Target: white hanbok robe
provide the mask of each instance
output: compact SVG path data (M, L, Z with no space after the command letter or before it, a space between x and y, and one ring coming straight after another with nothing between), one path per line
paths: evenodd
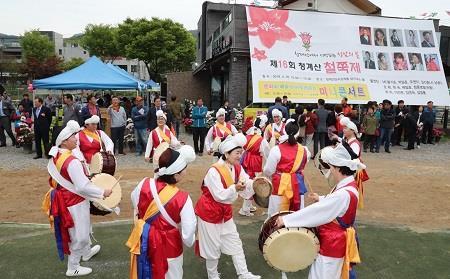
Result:
M325 196L320 196L319 202L310 205L296 212L282 217L285 227L317 227L331 222L338 217L342 217L348 209L350 202L350 194L346 191L352 191L358 198L358 192L354 187L345 187L354 180L353 176L349 176L338 183L334 192ZM341 272L344 258L336 258L324 256L319 254L310 268L309 279L339 279L341 276Z
M149 133L149 138L148 136L147 144L145 152L145 158L150 158L150 155L154 147L153 137L152 134L155 129L159 129L159 127L157 127ZM176 149L180 147L182 145L181 144L174 134L172 133L168 127L169 126L165 126L164 129L164 133L166 129L170 131L170 141L169 145L172 149ZM164 141L163 140L159 133L157 131L157 135L160 143Z
M205 138L205 146L207 151L212 151L213 145L214 143L213 130L216 129L220 130L223 134L224 132L224 131L218 128L213 125L208 131L208 132ZM232 134L232 135L236 135L238 132L234 125L231 124L231 128L230 130ZM226 126L226 122L222 125Z

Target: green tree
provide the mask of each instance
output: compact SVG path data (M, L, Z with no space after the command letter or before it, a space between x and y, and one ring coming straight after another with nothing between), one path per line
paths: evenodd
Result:
M24 63L23 68L23 72L29 75L30 79L43 78L57 74L61 72L61 67L62 59L55 55L54 49L55 49L54 45L47 36L43 35L37 30L32 30L25 33L21 39L21 43Z
M27 31L23 36L20 41L23 53L23 59L27 60L31 58L35 59L40 62L44 62L47 58L53 55L55 50L54 45L47 36L43 35L37 30Z
M117 41L117 28L109 25L99 24L100 25L88 24L85 29L84 35L82 37L80 41L82 47L89 51L90 55L94 55L97 56L104 61L114 61L120 54Z
M84 63L84 60L82 58L76 57L70 60L63 63L62 66L62 70L64 71L68 71L79 66Z
M180 24L167 19L152 18L150 21L144 18L135 20L128 18L123 23L118 25L118 42L121 50L127 58L137 59L144 62L151 78L157 81L161 81L161 75L168 72L182 71L191 69L191 62L195 60L195 40L191 34Z

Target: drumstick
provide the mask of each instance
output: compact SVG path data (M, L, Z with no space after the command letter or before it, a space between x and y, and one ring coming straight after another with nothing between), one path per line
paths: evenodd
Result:
M306 186L308 190L308 192L313 193L315 192L313 190L311 184L309 181L309 180L305 174L303 174L304 179L306 183Z
M121 175L113 186L112 185L111 192L119 182L122 177L122 175Z

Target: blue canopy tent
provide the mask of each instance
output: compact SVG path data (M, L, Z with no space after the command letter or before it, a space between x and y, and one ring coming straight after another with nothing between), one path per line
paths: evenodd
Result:
M160 91L160 85L151 79L145 82L145 83L147 87L147 88L151 88L153 92L154 91Z
M126 77L128 77L134 80L139 84L140 88L139 90L143 90L147 88L147 84L130 74L128 72L121 68L117 66L112 64L113 63L107 63L106 65L110 68L117 72Z
M33 87L37 89L49 89L70 90L87 89L85 90L114 89L134 89L141 90L145 88L145 84L144 83L128 74L126 75L102 62L101 60L94 56L81 65L71 70L55 76L43 79L33 81Z

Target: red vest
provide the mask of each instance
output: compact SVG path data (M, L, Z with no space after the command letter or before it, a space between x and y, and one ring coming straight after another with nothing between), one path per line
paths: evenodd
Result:
M251 178L255 178L255 173L262 172L263 157L262 157L260 152L260 148L263 138L259 135L246 135L247 141L244 147L245 153L244 151L242 162L242 166L247 173ZM248 145L253 137L259 137L253 145L248 149Z
M332 257L337 258L341 258L345 256L346 248L346 228L342 227L336 220L334 220L327 224L319 226L317 229L318 235L320 242L320 254L324 256ZM346 190L350 196L350 202L347 210L343 216L339 218L341 222L345 223L348 226L352 226L355 220L358 202L358 197L352 191ZM356 183L354 181L343 187L352 187L357 189Z
M195 211L196 215L206 222L211 223L217 224L226 222L232 218L232 204L225 204L215 201L213 197L208 188L204 184L204 180L201 188L202 194L197 202L195 207ZM234 176L235 174L234 181L238 181L240 177L241 167L238 163L234 167L235 171ZM221 175L221 181L224 188L226 184L224 179ZM219 174L221 173L217 170Z
M215 125L213 127L212 135L213 133L213 138L214 140L217 136L218 137L222 140L223 140L230 134L226 133L228 132L222 131ZM226 121L225 125L231 132L232 130L232 128L231 123L227 122Z
M100 152L101 148L101 143L96 140L90 141L87 136L84 132L84 130L82 130L79 134L79 147L85 158L87 163L90 164L91 162L92 157L95 153ZM97 131L101 141L101 136L100 138L101 132Z
M285 142L277 146L280 148L281 158L277 165L275 173L272 176L273 191L272 194L277 196L281 177L281 173L287 173L291 172L297 154L298 148L305 148L299 144L291 145ZM297 178L297 174L303 176L303 171L307 162L307 153L305 149L304 151L302 161L298 169L292 175L292 188L294 193L294 197L300 196L299 189L299 183Z
M163 279L168 269L167 258L175 258L179 256L183 253L183 245L180 231L171 225L160 215L152 222L148 237L148 253L152 266L152 274L154 279ZM170 217L178 224L181 220L180 213L184 206L188 197L188 193L179 190L175 195L165 206L165 208ZM139 218L143 218L149 205L153 200L150 188L150 180L146 179L142 186L140 193L138 206L138 214ZM157 179L156 184L156 188L159 193L167 184Z
M154 155L153 154L154 149L156 149L160 144L163 140L164 139L160 139L158 133L157 129L159 129L160 128L155 128L155 129L151 131L151 132L153 147L151 151L150 156ZM169 139L171 139L171 133L169 129L164 128L164 132Z

